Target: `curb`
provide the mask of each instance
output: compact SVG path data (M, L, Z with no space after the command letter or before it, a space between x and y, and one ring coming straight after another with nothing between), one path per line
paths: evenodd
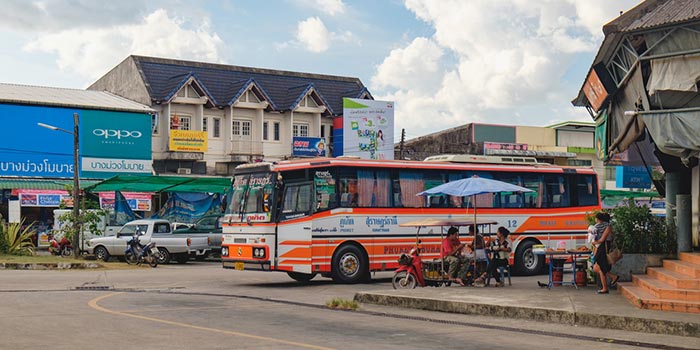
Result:
M356 293L353 300L364 303L453 313L523 319L562 324L567 324L588 327L670 335L700 338L700 323L660 320L645 318L586 313L562 310L494 305L420 298L370 293Z
M0 269L17 270L56 270L79 269L89 269L102 268L103 266L97 263L64 263L58 262L60 263L0 263Z

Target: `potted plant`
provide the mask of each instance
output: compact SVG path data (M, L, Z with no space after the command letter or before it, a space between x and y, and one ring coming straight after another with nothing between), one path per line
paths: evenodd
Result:
M676 235L674 225L668 224L665 218L652 215L649 207L637 205L633 199L627 199L619 206L610 210L615 243L623 251L623 258L613 266L612 272L620 276L620 281L631 281L631 274L642 274L646 272L647 267L662 266L663 259L674 257L676 252Z

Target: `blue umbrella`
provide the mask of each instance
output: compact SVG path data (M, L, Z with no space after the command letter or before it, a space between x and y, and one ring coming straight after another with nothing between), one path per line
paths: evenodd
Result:
M437 195L442 194L456 196L470 196L489 193L512 192L534 192L527 188L500 181L496 180L479 177L474 176L474 177L457 180L446 183L424 191L417 194L422 196L431 195Z
M527 188L496 180L473 176L474 177L452 181L421 192L417 194L422 196L435 195L468 196L473 196L474 204L474 221L476 224L476 205L475 196L482 194L508 192L535 192Z

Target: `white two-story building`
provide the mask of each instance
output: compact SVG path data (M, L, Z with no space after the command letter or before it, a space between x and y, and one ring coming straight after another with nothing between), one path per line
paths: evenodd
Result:
M293 137L324 137L326 145L333 145L334 121L343 114L343 97L366 99L374 99L358 78L323 75L187 61L139 56L129 56L87 89L107 91L150 106L157 111L152 117L152 145L153 167L156 173L230 175L235 165L260 160L273 161L291 157Z

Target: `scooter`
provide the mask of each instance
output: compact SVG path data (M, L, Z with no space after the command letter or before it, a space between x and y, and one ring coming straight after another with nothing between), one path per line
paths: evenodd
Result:
M423 264L419 253L420 249L417 245L408 254L402 253L399 259L399 266L395 272L394 276L392 278L392 285L394 289L412 289L419 285L423 288L426 284L423 275L422 268Z
M144 262L148 263L153 268L157 267L161 253L156 247L155 242L151 242L144 246L139 243L138 235L134 235L127 243L127 247L125 251L125 259L128 264L134 264L138 265Z
M49 252L53 255L63 256L67 257L73 255L74 249L70 241L65 237L61 238L60 242L57 241L53 235L50 235L49 240Z

